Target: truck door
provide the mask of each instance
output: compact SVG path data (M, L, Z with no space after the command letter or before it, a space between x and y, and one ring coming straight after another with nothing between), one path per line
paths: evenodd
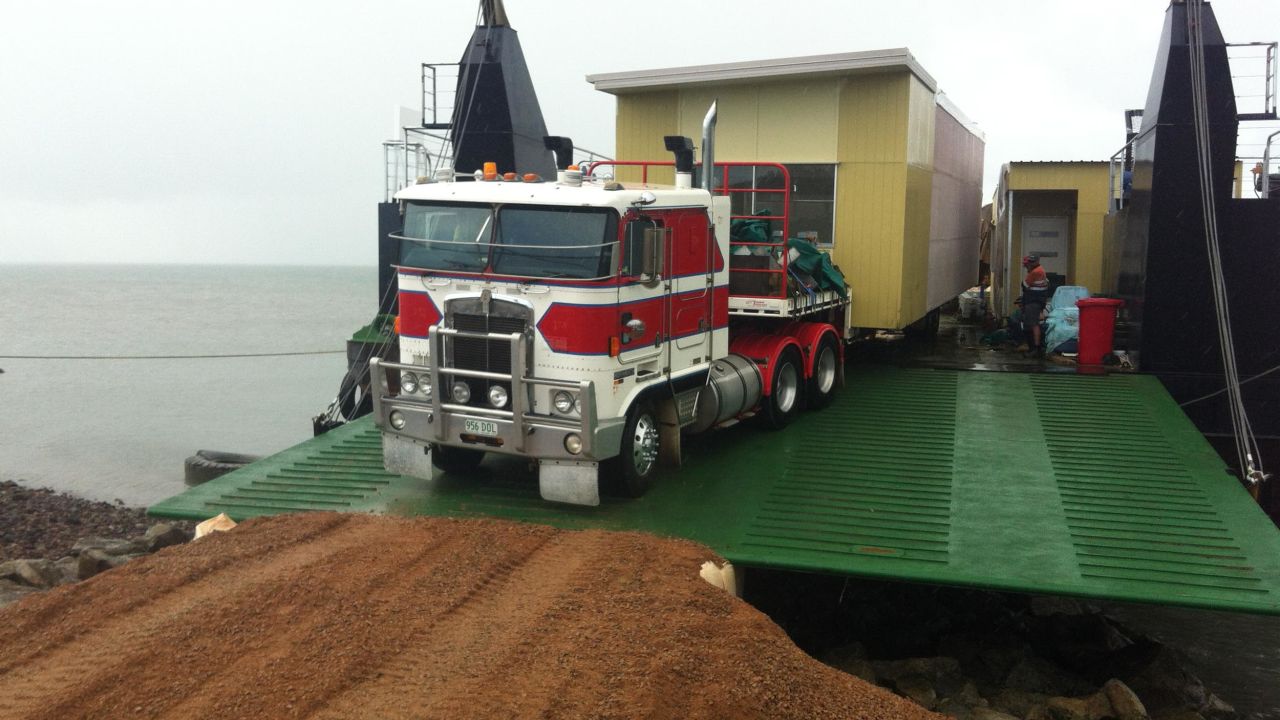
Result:
M714 249L709 218L705 209L691 208L673 211L670 220L673 227L670 268L674 282L672 302L673 308L672 334L674 341L673 372L705 361L705 357L710 354L710 335L713 317L713 279Z
M672 280L668 270L672 247L672 232L664 213L655 212L642 215L629 212L624 221L618 307L620 340L619 361L625 366L635 366L638 381L655 373L667 375L671 368L671 300Z

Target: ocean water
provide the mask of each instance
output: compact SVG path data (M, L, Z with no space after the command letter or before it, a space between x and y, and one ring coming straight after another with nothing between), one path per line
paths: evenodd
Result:
M0 359L0 479L53 488L91 498L144 506L184 490L183 460L201 448L260 454L277 452L311 436L310 420L332 401L345 368L345 342L352 332L371 320L378 304L375 267L314 267L106 265L0 265L0 355L83 356L174 355L334 351L330 354L285 357L143 360Z

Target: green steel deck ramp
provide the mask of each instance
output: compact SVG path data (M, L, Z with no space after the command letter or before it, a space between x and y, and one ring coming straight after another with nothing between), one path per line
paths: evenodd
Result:
M670 471L640 500L607 499L598 509L547 504L538 497L536 478L524 463L491 455L473 477L443 476L430 483L391 475L382 470L378 432L368 420L358 421L150 507L151 515L200 520L224 511L235 518L313 510L363 511L452 516L492 516L562 526L641 530L704 542L737 564L989 588L1280 614L1280 535L1154 377L1130 375L1088 376L865 367L850 370L846 390L835 404L776 433L738 426L687 441L684 468Z

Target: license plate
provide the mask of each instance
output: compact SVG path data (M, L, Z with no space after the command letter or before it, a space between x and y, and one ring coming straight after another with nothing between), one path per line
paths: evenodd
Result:
M495 422L469 419L464 419L464 432L466 433L492 437L498 435L498 427Z

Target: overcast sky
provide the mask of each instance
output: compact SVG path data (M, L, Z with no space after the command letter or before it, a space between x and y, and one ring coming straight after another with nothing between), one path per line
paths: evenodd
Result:
M132 262L374 264L377 204L383 192L382 141L395 136L395 108L419 104L419 62L456 62L474 26L477 3L470 0L355 2L168 2L65 0L58 2L4 2L0 7L0 262ZM606 153L613 150L614 98L593 90L583 76L593 73L907 46L955 103L987 134L985 188L989 196L1000 165L1008 160L1105 159L1123 143L1122 110L1144 104L1166 1L1162 0L980 0L815 1L575 0L506 0L508 14L520 37L549 130ZM1215 6L1226 37L1231 42L1280 39L1280 1L1234 0Z

